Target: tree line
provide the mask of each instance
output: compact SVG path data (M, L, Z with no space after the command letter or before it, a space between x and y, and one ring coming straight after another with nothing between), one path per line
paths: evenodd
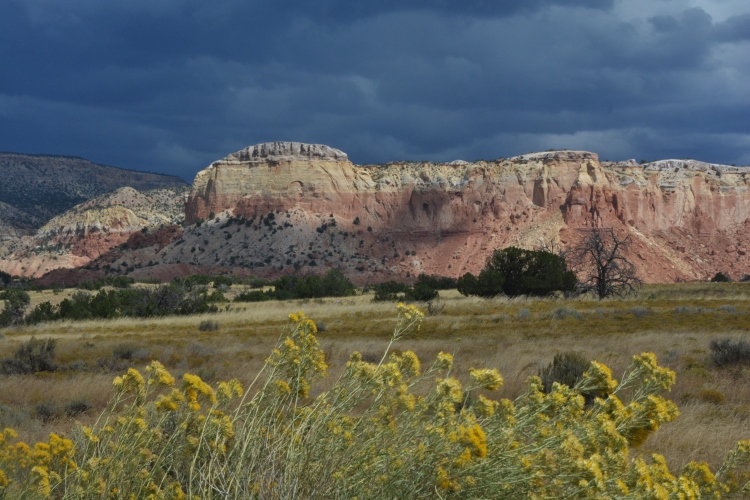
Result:
M623 296L636 293L641 281L636 275L634 266L626 257L631 242L629 237L621 238L610 229L593 229L579 245L563 253L554 253L547 250L530 250L513 247L495 250L477 276L467 273L457 279L420 274L413 285L390 281L372 286L375 301L428 302L439 297L438 290L455 288L465 296L493 297L498 295L515 296L547 296L561 293L567 295L593 292L600 299L611 296ZM132 288L133 279L128 277L109 277L83 284L80 288L98 293L79 291L57 305L46 302L39 304L26 314L31 299L25 290L10 287L11 276L0 272L0 299L6 303L0 315L0 327L60 320L110 319L124 316L143 317L208 313L218 311L217 303L227 301L223 292L239 280L226 276L191 275L185 278L175 278L171 283L148 288ZM249 287L235 297L234 301L243 302L354 296L357 288L340 270L332 269L323 275L299 276L284 276L274 281L253 278L243 281Z

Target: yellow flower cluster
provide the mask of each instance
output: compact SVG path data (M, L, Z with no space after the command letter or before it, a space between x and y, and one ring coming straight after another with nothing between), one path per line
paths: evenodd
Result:
M475 411L477 414L479 416L487 418L491 417L495 414L497 410L500 405L500 402L488 399L482 395L479 395L476 402L474 406Z
M459 442L467 446L466 450L469 450L471 457L482 458L486 457L487 453L487 444L485 432L483 430L477 423L471 426L467 426L459 425L457 433Z
M148 384L150 385L173 386L175 383L175 379L164 367L159 361L153 361L146 369L146 371L149 375Z
M435 364L436 369L444 371L451 371L453 364L453 356L448 353L440 352L437 357Z
M400 355L391 355L391 360L397 364L402 375L406 377L416 377L420 375L421 364L415 353L411 351L407 351Z
M618 382L612 378L612 372L608 367L595 361L592 361L588 370L584 373L582 382L580 383L579 388L584 391L590 393L598 392L601 397L612 393L618 387Z
M503 379L497 370L493 369L470 369L470 376L473 383L477 386L486 390L495 391L502 387L503 383Z
M165 395L160 395L155 403L155 407L160 410L169 411L175 411L179 408L180 404L186 401L185 395L180 391L174 388L169 394Z
M131 367L123 377L118 376L114 379L113 384L116 388L124 393L131 393L138 396L142 396L144 393L144 380L139 371Z
M399 302L397 306L398 312L405 320L410 321L420 320L424 317L424 313L417 308L416 306L411 304L407 305L401 302Z
M183 377L183 390L187 398L188 404L192 410L196 411L200 409L200 406L198 402L199 397L213 405L217 403L216 395L212 387L203 381L200 377L190 374L185 374Z
M291 334L284 340L278 348L274 349L267 361L274 371L273 378L279 377L289 386L291 393L298 397L304 398L308 396L312 381L317 377L326 375L328 367L325 361L325 357L314 334L318 331L314 322L306 317L301 311L297 313L288 315L292 328ZM285 391L275 390L276 394L284 395Z
M666 368L658 366L655 353L643 353L634 357L635 372L641 379L644 386L649 387L653 386L663 390L670 390L674 384L676 377L675 372Z
M237 379L233 379L227 382L219 382L217 389L219 399L223 402L229 401L235 397L241 397L243 394L243 389L241 383Z
M437 382L437 393L446 400L455 403L462 403L464 396L461 383L456 379L451 377L446 379L439 379Z

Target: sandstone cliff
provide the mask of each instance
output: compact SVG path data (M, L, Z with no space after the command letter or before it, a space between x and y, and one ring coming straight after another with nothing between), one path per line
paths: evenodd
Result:
M595 153L580 151L552 151L487 162L397 163L375 166L354 166L343 152L325 146L294 143L271 143L253 146L215 162L197 175L185 208L187 223L217 215L218 219L183 235L184 245L168 249L163 263L188 262L197 265L245 266L260 274L278 273L292 266L299 268L318 265L343 267L363 281L389 276L402 277L422 272L452 275L478 271L494 248L505 246L573 245L591 227L610 227L634 235L633 258L646 281L702 280L720 270L738 277L750 272L750 261L745 253L750 243L750 169L671 159L638 166L634 161L602 164ZM226 226L228 216L254 222L237 227Z

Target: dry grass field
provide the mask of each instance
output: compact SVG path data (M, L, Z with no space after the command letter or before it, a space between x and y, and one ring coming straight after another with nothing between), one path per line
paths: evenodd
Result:
M750 439L750 368L717 369L711 365L709 343L713 338L745 338L750 331L750 283L706 284L653 285L644 287L638 297L626 300L560 299L483 299L462 297L454 291L442 291L439 303L421 306L428 313L419 331L399 341L395 349L412 350L423 360L432 360L439 351L455 351L458 378L466 378L470 367L497 368L506 380L499 397L514 398L522 392L525 379L562 351L575 351L610 366L616 376L624 370L634 355L648 350L657 354L660 364L677 371L677 382L670 397L682 410L678 421L664 426L638 449L638 453L664 453L671 468L678 469L690 460L705 460L715 468L739 439ZM111 393L113 377L131 366L142 368L153 359L161 362L176 376L192 372L211 382L236 378L245 383L255 376L286 327L288 314L300 310L319 324L319 340L331 367L329 380L335 379L353 351L361 352L365 360L379 360L395 324L395 306L391 303L373 303L371 294L344 299L226 304L218 315L55 323L0 331L0 357L11 356L20 343L32 337L57 339L55 362L67 370L33 375L0 376L0 426L15 427L26 442L44 439L51 431L68 432L76 420L87 424L103 409ZM60 301L72 292L32 292L32 305L47 300ZM199 325L206 320L219 323L215 331L199 331ZM90 410L70 416L72 402Z

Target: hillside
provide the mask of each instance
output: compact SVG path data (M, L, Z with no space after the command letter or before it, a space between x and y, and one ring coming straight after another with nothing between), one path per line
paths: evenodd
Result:
M142 231L156 230L163 227L170 227L183 221L184 201L189 189L186 185L142 191L127 187L122 187L112 192L90 199L51 219L32 235L19 238L8 238L0 244L0 269L18 275L32 275L39 276L53 269L64 268L77 268L107 253L113 248L128 241L135 232L140 236Z
M185 186L186 184L180 177L128 170L97 164L81 158L63 156L31 155L12 153L0 153L0 202L11 206L18 212L11 220L0 214L0 223L20 229L38 228L53 217L62 213L78 204L121 187L129 186L137 190L146 190Z

